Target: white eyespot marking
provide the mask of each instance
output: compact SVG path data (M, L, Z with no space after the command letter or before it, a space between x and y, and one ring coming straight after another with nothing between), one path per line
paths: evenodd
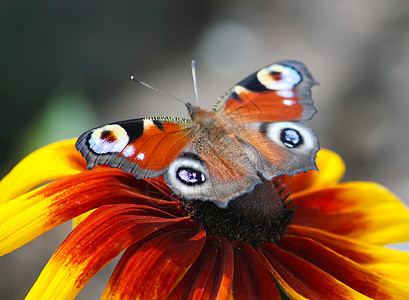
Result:
M209 174L207 168L202 163L199 158L186 156L181 156L175 160L169 165L168 169L164 175L165 180L169 187L178 195L188 200L197 199L203 199L212 189Z
M95 129L90 136L88 143L91 150L97 154L118 153L122 151L129 142L129 136L124 128L117 124L113 124L109 125L106 125L100 128Z
M309 151L313 149L318 146L318 141L316 137L311 128L304 124L300 122L290 122L287 121L283 122L278 122L270 123L266 125L265 130L267 137L272 141L289 149L297 151Z
M297 101L295 101L291 99L284 99L283 102L284 105L290 106L297 103L295 102Z
M278 64L274 64L270 66L262 69L257 73L257 77L258 81L268 89L273 90L282 90L287 91L293 89L302 79L301 75L293 68Z
M195 158L187 157L182 156L178 158L173 162L170 165L167 172L172 180L179 185L192 186L206 182L207 175L207 171L199 160Z
M129 145L125 147L122 151L123 156L127 157L131 157L135 152L135 148L131 145Z
M276 93L280 96L284 98L291 98L295 96L294 92L290 90L278 90Z
M140 153L139 152L137 156L136 156L138 160L143 161L145 157L145 153L141 152Z

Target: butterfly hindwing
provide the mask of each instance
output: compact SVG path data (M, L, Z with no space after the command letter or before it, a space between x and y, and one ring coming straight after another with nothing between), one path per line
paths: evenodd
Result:
M256 184L261 183L260 179L253 167L238 139L232 136L228 136L215 140L204 138L205 134L197 131L189 147L185 148L182 154L171 163L168 169L164 174L165 181L172 189L176 194L187 200L192 200L199 199L203 201L211 201L219 207L225 208L230 200L252 189Z
M253 123L246 124L246 128L240 131L240 137L242 145L253 164L255 169L265 178L269 180L283 174L292 175L309 170L317 169L315 162L315 158L319 148L318 138L310 127L301 121L284 121L280 122L275 122Z
M189 129L191 122L188 120L173 118L144 118L140 119L129 120L105 125L86 132L80 136L76 144L77 149L82 153L86 160L89 168L99 165L106 164L112 167L117 167L127 172L131 172L138 178L156 177L162 174L173 160L180 155L181 152L189 142Z
M236 122L269 122L299 120L309 120L316 112L312 102L310 89L312 85L317 84L310 74L307 69L302 63L293 61L284 61L271 64L250 75L231 88L226 95L220 99L213 108L213 111L231 119Z

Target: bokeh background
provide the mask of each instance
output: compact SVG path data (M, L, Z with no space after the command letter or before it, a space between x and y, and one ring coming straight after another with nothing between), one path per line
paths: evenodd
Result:
M409 204L409 3L405 0L361 0L329 1L325 0L223 1L106 1L47 0L29 1L1 0L0 5L0 176L4 175L26 154L48 143L77 136L87 129L108 122L137 117L169 115L187 117L184 105L140 86L128 79L133 75L163 90L188 101L195 101L190 71L191 58L197 61L198 86L201 106L208 109L229 87L257 69L271 62L284 59L295 59L304 62L320 85L313 88L313 96L318 113L310 123L320 138L321 146L334 150L341 154L347 165L345 180L372 180L387 186ZM48 259L69 230L69 224L65 224L0 260L0 299L23 299ZM110 264L79 294L78 299L98 299L112 269Z

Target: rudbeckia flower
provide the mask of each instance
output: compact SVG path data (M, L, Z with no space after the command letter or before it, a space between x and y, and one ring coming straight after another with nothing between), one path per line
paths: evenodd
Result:
M206 202L184 201L174 195L161 178L138 180L132 175L115 168L100 166L87 170L85 161L75 148L73 139L47 146L31 154L13 169L0 183L0 254L9 253L49 230L73 218L75 227L51 258L29 293L27 299L73 299L94 275L115 257L123 253L103 293L103 299L284 299L403 299L409 296L409 253L388 249L384 245L409 240L409 212L399 200L385 188L375 183L363 182L338 183L344 173L344 164L337 154L324 149L318 153L317 164L320 171L311 171L290 177L284 175L265 185L271 189L272 199L282 201L274 211L259 198L256 190L237 205L222 209Z

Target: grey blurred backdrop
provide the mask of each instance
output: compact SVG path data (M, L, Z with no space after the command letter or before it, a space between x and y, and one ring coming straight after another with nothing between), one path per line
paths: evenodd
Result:
M345 180L372 180L387 186L405 201L409 203L409 117L409 3L405 0L328 1L324 0L234 1L65 1L22 1L2 0L0 4L0 155L0 176L4 175L25 155L50 142L77 136L87 129L108 122L137 117L166 115L188 117L184 105L137 85L128 78L133 75L182 99L195 101L190 71L191 58L197 61L198 86L201 106L208 109L232 85L258 68L276 60L295 59L304 62L320 85L313 88L313 96L318 113L310 123L320 138L321 146L340 153L347 165ZM33 283L47 260L69 231L69 225L65 224L17 251L0 259L0 299L22 299ZM100 297L113 264L95 277L77 299L94 299Z

